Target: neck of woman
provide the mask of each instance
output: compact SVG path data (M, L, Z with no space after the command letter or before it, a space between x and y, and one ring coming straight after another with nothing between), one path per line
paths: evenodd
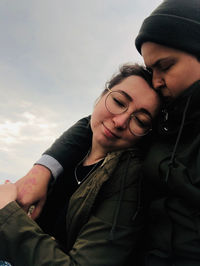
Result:
M107 154L107 152L106 152L102 149L100 148L102 147L97 147L97 145L93 145L93 143L91 149L88 153L88 154L84 160L83 163L84 166L91 165L96 163L105 158Z

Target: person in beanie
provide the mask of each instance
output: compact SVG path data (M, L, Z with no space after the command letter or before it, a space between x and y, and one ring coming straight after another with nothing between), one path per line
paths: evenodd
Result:
M143 57L146 67L152 72L154 88L163 96L166 105L159 122L158 131L146 155L143 166L146 189L144 193L145 197L150 196L151 200L147 218L147 241L144 265L161 266L167 265L188 266L195 266L200 265L200 104L200 0L164 0L144 21L135 42L137 49Z
M146 220L146 234L141 240L141 256L143 265L154 266L200 266L200 104L200 0L164 0L144 21L135 42L137 49L141 54L148 69L153 74L153 85L164 99L165 105L160 116L157 130L154 134L149 148L146 153L143 165L143 192L141 196L147 211ZM69 161L67 156L70 144L81 153L86 148L90 135L82 119L72 130L77 135L73 139L67 131L44 154L38 163L49 169L53 172L64 171ZM43 185L35 189L37 196L33 193L18 199L25 208L35 202L35 199L42 201L45 193L40 193L48 187ZM18 186L19 196L28 177L26 176L19 181ZM62 147L62 152L58 152L58 148ZM130 265L135 265L133 260Z

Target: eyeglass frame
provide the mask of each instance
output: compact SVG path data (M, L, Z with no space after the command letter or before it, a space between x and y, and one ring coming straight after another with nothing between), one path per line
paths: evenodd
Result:
M128 124L128 126L130 133L134 135L135 136L141 137L146 135L150 133L152 130L152 118L150 114L146 114L145 112L145 114L149 116L151 120L151 126L148 131L148 132L145 133L140 135L141 134L134 133L130 128L130 122L133 116L134 117L135 117L135 113L133 112L130 116ZM127 105L126 110L125 109L122 113L116 114L111 112L108 108L106 104L106 101L110 94L114 92L115 92L119 93L123 95L122 92L118 91L114 91L107 87L106 89L108 90L108 94L106 95L104 103L105 103L105 106L108 112L113 115L120 115L124 113L128 110L129 104Z

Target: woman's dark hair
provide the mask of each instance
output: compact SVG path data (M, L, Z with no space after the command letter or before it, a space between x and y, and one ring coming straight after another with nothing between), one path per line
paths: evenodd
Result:
M111 89L111 88L120 83L126 78L130 76L138 76L142 78L153 88L152 81L152 75L144 66L137 64L125 64L121 66L120 65L119 72L115 74L114 74L110 80L106 82L105 90L102 92L101 96L102 96L107 92L107 88Z

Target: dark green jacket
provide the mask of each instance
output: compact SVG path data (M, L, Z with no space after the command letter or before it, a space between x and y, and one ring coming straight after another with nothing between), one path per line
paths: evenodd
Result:
M71 198L68 211L67 220L67 228L68 250L67 254L61 251L58 244L48 235L44 234L34 221L28 218L25 212L14 202L11 203L0 211L0 259L9 261L15 266L65 265L76 265L87 266L110 265L117 266L128 265L129 256L138 253L136 252L138 237L142 229L143 220L143 216L140 210L140 180L139 175L141 166L137 150L130 150L128 151L115 152L108 154L101 166L85 180Z

